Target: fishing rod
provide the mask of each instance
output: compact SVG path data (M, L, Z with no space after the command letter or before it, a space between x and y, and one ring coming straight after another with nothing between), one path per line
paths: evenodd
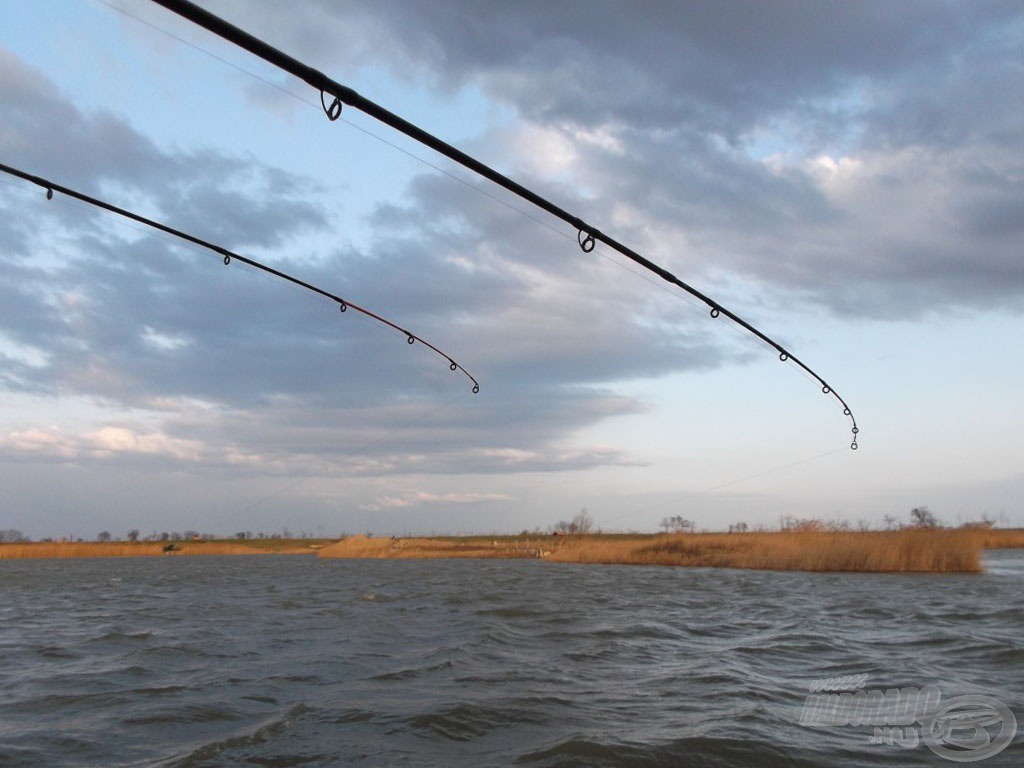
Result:
M817 381L824 394L833 396L843 408L843 414L850 419L852 436L851 449L857 450L859 429L849 405L822 377L782 345L734 313L667 270L550 201L423 129L411 123L311 67L273 47L262 40L187 0L152 0L158 4L293 75L320 92L321 105L328 119L335 122L341 115L344 104L353 107L425 145L567 223L577 231L577 241L583 252L588 253L600 242L703 302L709 307L712 319L723 315L777 351L781 362L791 361Z
M324 289L277 269L229 250L220 246L120 207L10 166L0 163L0 171L32 183L46 190L46 200L52 200L55 192L59 192L67 196L135 221L222 255L225 267L236 260L324 297L336 303L342 313L351 309L404 334L409 345L419 342L446 360L451 371L461 371L472 383L472 393L477 394L480 388L476 379L448 354L419 336L382 316Z

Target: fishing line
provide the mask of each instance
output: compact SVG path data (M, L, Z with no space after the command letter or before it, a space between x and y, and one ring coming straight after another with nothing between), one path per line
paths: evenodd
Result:
M448 143L305 64L187 0L152 0L158 4L302 80L319 92L322 109L330 122L338 121L346 105L357 109L483 177L570 225L577 233L577 242L583 253L591 253L599 241L697 299L708 307L712 318L724 316L772 348L782 362L790 362L806 371L820 386L823 394L832 396L839 404L850 421L853 438L850 447L856 451L859 429L851 408L828 382L781 344L705 294L662 267L583 220Z
M316 103L292 92L288 89L234 63L208 50L203 48L172 32L144 19L137 15L115 5L107 0L96 0L101 4L153 30L161 33L238 71L251 77L313 108L319 107Z
M673 499L633 510L622 514L604 519L605 523L621 519L675 504L697 496L708 494L714 491L740 484L794 467L822 459L843 452L847 449L840 448L765 470L733 480L705 488Z
M452 172L367 129L340 116L337 121L385 145L489 199L515 212L561 237L571 241L572 237L548 222L476 185ZM96 0L111 9L175 40L231 68L287 95L299 102L318 110L325 109L323 102L318 103L300 96L284 87L167 30L157 25L114 5L106 0Z
M542 219L441 166L434 163L366 128L348 120L342 115L337 121L445 176L451 180L516 213L563 239L572 242L575 238L547 221ZM290 90L163 28L105 0L96 0L103 5L207 56L314 109L323 110L323 105L298 95ZM594 253L612 264L670 295L679 298L680 294L673 291L662 282L656 280L605 253L602 248ZM683 298L690 300L690 296L683 294ZM695 307L700 304L691 301Z
M336 121L357 131L427 167L538 225L568 242L575 241L572 236L544 220L437 164L340 115ZM96 0L112 10L125 16L255 80L285 94L299 102L317 110L326 110L322 98L319 104L291 91L279 84L265 78L256 73L166 29L105 0ZM696 308L702 304L688 294L674 291L662 281L657 280L604 252L604 248L596 248L593 253L624 271L675 298L682 298ZM726 326L739 336L744 336L736 326L730 324ZM810 382L816 380L797 368Z
M377 438L361 445L355 447L338 458L337 463L343 463L366 453L369 449L380 445L397 434L432 419L459 401L463 400L467 396L462 392L427 413L412 419L396 427ZM273 499L277 498L307 482L316 476L306 476L298 479L269 494L254 501L228 516L218 521L216 525L221 526L258 507Z
M574 242L574 238L563 230L460 176L446 169L366 128L348 120L342 114L337 121L431 169L436 172L540 226L564 240ZM202 54L289 96L299 102L317 110L323 110L325 105L305 98L272 81L170 31L112 4L106 0L97 0L109 8ZM702 306L688 294L675 292L662 281L657 280L606 253L603 248L597 248L594 254L639 279L675 298L682 298L695 307ZM732 324L726 327L743 336Z
M116 214L209 250L221 256L226 267L234 260L322 296L337 304L342 313L350 309L379 322L403 334L409 346L418 342L446 360L451 371L461 371L472 383L472 390L475 395L481 389L476 379L448 354L416 334L378 314L303 280L277 269L156 221L40 177L0 163L0 171L27 181L45 189L47 199L52 200L55 192L59 192L69 197Z

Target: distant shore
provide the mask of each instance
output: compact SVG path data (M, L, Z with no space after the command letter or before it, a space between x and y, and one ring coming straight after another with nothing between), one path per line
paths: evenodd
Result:
M379 558L402 559L453 558L539 558L552 562L744 568L748 569L857 572L981 573L981 554L984 549L1024 547L1024 529L903 529L891 531L848 532L802 531L731 533L621 534L596 534L569 536L455 537L388 539L352 536L325 547L317 553L324 558Z
M313 555L323 546L336 540L286 539L271 539L249 540L231 539L227 540L195 540L130 542L126 541L102 542L46 542L0 543L0 559L123 557L175 556L184 555L255 555L266 554Z
M0 559L281 554L356 559L515 559L534 558L565 563L622 564L838 572L981 573L981 556L984 549L1024 548L1024 529L939 529L883 531L800 531L725 533L627 534L483 536L412 538L353 536L337 540L283 539L156 542L53 542L0 544Z

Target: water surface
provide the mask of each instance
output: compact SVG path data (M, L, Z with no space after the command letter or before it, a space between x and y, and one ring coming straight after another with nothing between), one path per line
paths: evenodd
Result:
M4 561L0 569L0 766L474 766L797 766L954 765L927 749L871 744L871 726L811 728L798 723L812 679L868 673L867 688L937 685L946 697L979 692L1005 702L1024 725L1024 552L993 552L984 575L868 575L552 564L540 561L359 561L290 556ZM985 766L1024 765L1020 736L1007 750L978 764Z

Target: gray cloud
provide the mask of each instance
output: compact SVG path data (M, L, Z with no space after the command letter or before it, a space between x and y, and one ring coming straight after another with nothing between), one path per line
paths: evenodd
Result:
M17 164L78 186L133 190L171 221L196 221L185 228L224 244L257 243L272 253L274 265L396 320L449 352L480 378L484 392L448 415L444 427L402 431L402 453L376 443L382 431L427 418L446 400L470 385L424 348L407 346L404 337L235 263L226 269L216 257L180 246L169 238L115 226L109 214L46 201L34 187L5 195L2 215L22 222L8 237L13 257L3 292L19 313L4 313L1 330L16 343L41 352L43 363L11 360L5 383L12 390L93 397L102 403L156 412L157 424L114 423L85 437L14 430L4 444L7 451L29 457L104 463L109 461L201 465L215 471L306 472L347 465L355 474L510 472L573 469L635 461L613 448L565 448L566 435L607 418L640 411L643 405L611 391L614 381L717 366L731 355L699 338L681 306L647 295L649 287L542 228L524 227L522 216L445 179L426 175L413 181L403 205L386 204L374 214L376 241L365 255L343 247L314 260L290 258L271 247L325 224L303 180L269 166L211 150L176 153L159 149L116 117L79 113L44 79L12 58L13 85L0 92L28 125L63 114L69 129L49 156L17 130L4 139ZM109 165L91 152L116 133L133 158L126 166ZM199 419L178 412L189 399L212 405ZM39 258L48 245L56 246L56 261ZM117 451L103 448L106 439L120 441ZM162 414L156 403L180 403ZM395 412L396 398L412 412Z
M454 90L470 84L514 108L525 124L561 138L576 154L572 169L585 197L524 172L523 147L477 142L482 158L513 163L517 175L568 207L699 279L708 265L740 273L779 291L842 314L913 317L942 306L1020 308L1024 286L1019 257L1020 168L1024 160L1018 133L1024 117L1020 55L1024 16L1016 3L903 2L821 3L776 2L724 7L719 3L495 3L483 11L478 3L381 2L369 9L357 3L314 3L298 14L271 5L220 5L286 49L303 52L332 75L357 87L363 67L388 67L400 76ZM844 189L812 168L818 156L859 159L863 169ZM582 139L580 131L598 131L618 145L615 151ZM627 206L634 215L623 227L607 227L609 213ZM768 151L780 154L771 165L761 160Z
M492 476L642 464L617 447L578 442L584 430L616 417L642 413L648 405L622 393L621 382L743 363L747 356L710 333L707 313L591 254L583 254L561 224L557 234L440 175L425 171L371 214L360 253L340 240L327 190L288 169L290 157L250 157L213 130L210 146L163 146L120 113L80 108L49 79L0 47L0 156L4 161L149 213L236 250L256 249L258 257L397 321L452 354L482 381L480 396L429 351L370 321L255 273L58 200L46 204L38 188L0 185L0 385L11 394L87 400L97 411L90 426L46 426L34 416L8 415L0 453L27 473L42 463L107 472L184 472L209 487L267 477L353 477L396 508L406 501L483 502ZM360 91L384 69L438 102L459 91L481 95L502 108L467 148L656 260L744 316L767 309L888 318L984 307L1023 309L1024 271L1020 257L1022 83L1019 51L1024 16L1017 3L891 2L758 3L749 5L637 3L311 2L295 7L264 1L211 0L209 7ZM233 72L249 118L261 108L276 121L290 98ZM145 2L129 9L219 52L212 38ZM440 475L468 478L453 491L405 480ZM340 130L332 138L343 151L356 145ZM400 114L423 106L385 103ZM137 23L125 19L120 31L136 35Z
M0 45L0 103L7 125L0 137L0 155L28 172L102 198L104 190L115 191L123 206L139 208L142 201L156 205L166 222L215 240L226 247L279 246L289 235L326 224L321 207L312 201L311 193L318 191L310 180L298 178L250 157L235 157L213 149L169 151L160 148L123 119L108 112L89 113L80 110L51 82Z
M432 79L453 89L472 82L482 83L494 97L514 103L524 116L542 123L629 124L651 130L684 126L734 137L768 114L832 100L857 82L896 79L909 69L945 61L974 43L987 42L1021 20L1015 3L846 2L805 3L790 1L724 6L714 1L680 4L649 2L480 3L462 0L442 4L388 0L373 4L319 1L285 11L271 3L212 3L212 7L230 18L241 19L280 46L312 58L319 65L359 69L366 66L389 66L400 76Z

